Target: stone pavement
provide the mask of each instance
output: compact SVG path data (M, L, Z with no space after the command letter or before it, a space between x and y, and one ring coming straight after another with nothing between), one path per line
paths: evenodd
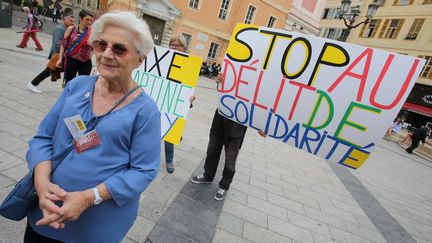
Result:
M182 143L175 148L175 173L170 175L166 173L163 161L157 178L142 195L138 218L123 242L322 242L432 242L432 163L417 156L406 154L397 144L383 139L369 160L359 170L353 171L326 161L269 138L260 138L255 131L249 129L237 163L237 172L225 202L216 202L212 196L217 187L217 182L210 185L195 185L188 182L192 173L201 173L208 139L208 134L217 101L213 80L201 78L196 91L197 99L189 116ZM40 121L58 96L61 90L59 82L55 83L46 80L39 86L45 93L35 94L26 89L26 84L45 67L51 37L43 33L37 34L46 50L37 53L31 40L28 49L19 49L15 47L21 36L15 33L19 28L0 29L0 201L4 198L11 188L28 170L24 159L28 141L34 133ZM0 242L21 242L26 221L15 222L0 218Z

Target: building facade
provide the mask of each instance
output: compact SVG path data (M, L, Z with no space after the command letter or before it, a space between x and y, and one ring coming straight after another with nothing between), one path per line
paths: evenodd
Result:
M300 32L305 34L316 35L320 32L320 19L323 11L326 5L326 0L293 0L292 5L287 18L285 29L292 31Z
M376 13L369 23L352 30L346 42L348 42L396 53L418 57L426 59L426 63L413 89L399 114L405 121L417 127L432 121L432 14L432 0L380 0L381 5ZM322 28L320 34L321 37L333 39L338 39L345 30L342 20L337 19L337 14L340 1L329 0L322 16L321 23ZM361 14L357 22L365 20L364 16L367 10L368 4L372 3L372 0L352 1L351 6L360 6Z
M180 35L184 36L188 44L187 50L190 54L201 56L203 60L212 63L222 63L227 46L233 30L237 23L247 23L283 29L286 25L286 21L292 4L292 0L170 0L138 0L134 1L130 0L79 0L82 1L97 1L97 12L101 13L116 10L123 10L135 12L137 16L142 16L149 24L155 44L164 46L168 46L169 39L175 35ZM320 4L313 4L317 7L309 14L311 19L315 15L319 15ZM66 0L69 1L78 1L76 0Z
M97 14L105 12L106 8L107 0L64 0L60 2L60 5L64 8L68 7L74 9L76 16L79 12L79 11L83 9L91 12Z
M188 43L188 52L202 57L204 61L211 63L222 63L224 56L231 34L237 23L247 23L283 29L291 6L291 0L211 0L177 0L172 2L181 13L177 18L175 26L173 28L173 35L183 35Z

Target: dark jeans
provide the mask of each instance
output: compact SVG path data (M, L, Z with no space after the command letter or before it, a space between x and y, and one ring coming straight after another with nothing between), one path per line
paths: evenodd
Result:
M418 139L413 138L412 141L411 146L406 149L406 150L408 153L412 153L414 149L415 149L419 146L420 140Z
M51 73L50 69L47 68L45 69L32 80L31 83L32 85L37 86L45 79L49 77L50 77Z
M23 242L26 243L62 243L62 241L60 241L43 236L34 231L31 227L27 221L27 226L26 228Z
M233 179L235 172L235 166L237 157L239 153L241 142L242 144L243 136L238 138L229 138L225 145L225 163L222 178L219 183L219 188L226 190L228 190ZM220 159L221 152L223 145L224 147L223 141L224 135L210 132L210 139L207 150L207 155L204 167L204 177L208 180L212 181L214 179Z
M165 159L166 163L171 163L173 162L174 152L174 144L170 143L171 142L164 141L165 147Z
M77 75L89 75L91 72L92 68L92 64L91 60L84 62L79 61L70 57L67 57L65 70L64 77L66 86L67 82L71 80L76 77L77 73L79 74Z

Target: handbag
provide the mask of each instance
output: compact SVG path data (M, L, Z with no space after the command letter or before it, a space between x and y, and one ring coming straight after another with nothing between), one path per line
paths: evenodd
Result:
M61 77L60 73L63 72L63 68L58 68L56 65L57 62L60 57L59 53L53 53L47 64L47 68L50 70L51 74L51 81L55 82L56 81L61 78Z
M33 206L37 204L38 200L38 196L34 184L34 179L32 173L27 173L15 186L5 199L0 207L0 215L4 217L15 221L19 221L24 219ZM58 164L54 169L51 174L53 173L58 166L66 157L73 149L72 145L66 152L63 157Z
M60 56L59 53L54 53L49 60L47 64L47 67L52 71L54 71L58 69L56 66L56 64Z
M25 218L34 205L38 204L38 197L34 185L34 179L32 173L28 173L19 181L8 195L3 202L0 207L0 215L11 220L19 221ZM116 103L105 115L105 117L109 114L121 103L131 94L141 86L137 85L118 101ZM63 156L63 157L60 161L51 172L51 176L56 169L63 161L69 153L73 150L73 146L70 146ZM101 119L100 119L90 128L87 130L93 130Z
M2 204L0 208L0 214L4 217L12 220L19 221L23 219L27 214L30 209L37 203L38 197L35 190L33 177L32 174L28 173L17 183L13 189L6 198Z

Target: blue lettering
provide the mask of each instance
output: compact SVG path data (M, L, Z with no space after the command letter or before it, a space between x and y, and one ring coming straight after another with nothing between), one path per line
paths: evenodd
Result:
M286 143L291 137L295 139L294 142L295 140L295 147L299 148L298 147L298 139L299 127L299 123L296 123L294 127L289 131L288 135L284 138L283 142L285 142Z
M228 115L220 109L219 110L220 113L226 117L231 118L235 117L234 116L233 112L230 108L230 107L225 104L224 102L226 98L228 98L234 100L236 99L232 96L228 95L225 95L220 98L221 105L226 108L229 112L229 115Z
M288 125L284 119L284 118L276 114L275 113L276 118L276 122L273 134L269 134L269 136L277 139L281 139L281 138L285 137L288 132ZM284 130L283 134L278 136L277 134L279 131L279 125L282 121L283 127L284 125Z
M320 139L320 133L315 129L310 127L306 127L306 129L304 133L301 141L300 144L299 148L302 149L303 149L303 146L306 145L307 150L309 153L313 153L312 152L310 148L309 141L319 141ZM309 131L313 131L311 132L315 133L315 138L309 137L308 138Z
M255 109L255 105L253 104L251 104L250 116L249 123L249 127L253 128L257 130L259 130L259 128L254 126L253 123L253 117Z
M248 120L249 116L247 107L245 103L241 101L238 101L235 107L235 111L236 119L239 123L244 125ZM244 121L240 121L238 115L238 108L240 105L241 104L244 108L245 113L245 117Z

